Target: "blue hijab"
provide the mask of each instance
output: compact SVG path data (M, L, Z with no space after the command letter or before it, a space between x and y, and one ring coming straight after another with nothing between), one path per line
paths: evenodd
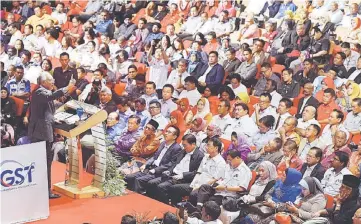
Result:
M282 183L282 180L278 180L275 184L274 187L274 191L272 194L272 199L275 203L280 202L284 203L290 201L290 202L294 202L295 201L297 196L301 193L301 187L299 183L302 178L302 174L298 171L297 170L292 168L288 168L285 172L286 172L286 178Z

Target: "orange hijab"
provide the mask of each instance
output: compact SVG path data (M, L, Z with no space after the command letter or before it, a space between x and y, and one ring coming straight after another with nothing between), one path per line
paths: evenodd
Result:
M323 79L321 83L324 82L328 89L329 88L333 88L331 89L335 90L335 86L334 81L329 77L327 77ZM324 90L322 89L316 93L316 97L315 98L320 102L322 102L323 94L324 94Z
M354 19L356 23L356 27L352 29L355 30L356 30L360 28L361 26L361 19L357 17L353 18L353 21Z
M187 98L183 98L179 100L178 103L178 109L182 114L184 119L186 118L187 114L191 109L189 101ZM180 108L180 103L182 102L185 106L186 108L184 112L182 112Z
M180 134L178 138L177 139L177 143L180 143L183 136L186 130L186 127L184 121L183 115L180 111L176 110L175 110L170 113L170 117L174 117L175 118L177 122L174 126L178 127L180 131ZM166 126L167 127L163 130L165 131L172 125L171 122Z

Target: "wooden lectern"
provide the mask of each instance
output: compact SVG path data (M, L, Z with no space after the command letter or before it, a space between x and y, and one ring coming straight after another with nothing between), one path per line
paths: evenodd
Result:
M103 123L107 118L107 112L96 107L79 101L71 100L58 109L54 117L57 120L62 122L62 124L55 125L54 130L55 133L68 138L67 142L68 156L66 168L65 181L54 184L54 190L74 198L90 198L99 196L103 197L102 185L105 181L106 161L106 152L105 129ZM95 172L94 176L88 173L86 173L83 167L82 152L79 135L90 129L91 130L94 142L95 156ZM79 119L78 115L73 113L79 108L83 109L85 119L82 118L81 121L74 121Z

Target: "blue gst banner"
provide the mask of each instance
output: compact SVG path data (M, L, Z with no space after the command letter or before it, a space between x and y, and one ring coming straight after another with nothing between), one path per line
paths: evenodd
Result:
M6 160L2 162L1 161L0 168L1 176L0 174L1 182L1 190L7 190L7 189L16 187L17 188L21 187L25 187L36 184L33 181L33 173L35 170L35 162L33 162L29 164L24 164L24 165L14 160Z

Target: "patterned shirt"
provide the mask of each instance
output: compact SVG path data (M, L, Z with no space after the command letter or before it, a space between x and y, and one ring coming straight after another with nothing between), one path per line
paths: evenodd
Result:
M31 86L29 81L23 78L18 82L17 82L15 78L13 78L7 82L6 87L9 91L10 96L15 95L27 93L30 93L31 87Z

